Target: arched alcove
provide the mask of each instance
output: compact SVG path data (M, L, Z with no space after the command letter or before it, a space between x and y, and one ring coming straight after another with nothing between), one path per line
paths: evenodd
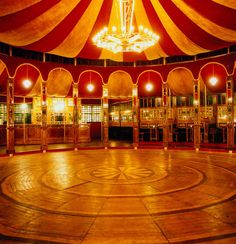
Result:
M138 96L141 97L161 97L162 95L162 79L161 74L153 70L146 70L139 75L137 83L138 83ZM149 85L151 89L147 89L147 86Z
M167 83L171 91L171 94L174 95L186 96L194 94L193 93L193 81L194 79L192 74L191 71L185 68L180 68L182 67L174 69L170 72L167 79Z
M40 83L42 79L40 73L38 69L32 65L27 63L26 63L17 67L14 78L14 95L16 96L23 97L21 96L26 97L35 95L40 96L41 94L41 88ZM24 84L25 80L29 80L29 84L27 85Z
M204 83L209 93L216 94L222 93L225 92L226 88L226 84L227 72L224 66L218 63L208 63L201 68L200 72L199 77ZM216 78L216 82L214 83L210 82L212 77Z
M70 72L62 68L57 68L50 71L47 81L47 92L48 96L65 97L70 96L68 97L72 97L72 88L73 78Z
M127 73L121 70L116 71L109 76L108 83L109 110L109 138L116 141L120 141L125 140L131 143L133 139L133 119L132 98L133 84L131 76Z
M132 97L132 92L133 84L131 76L126 72L120 70L113 73L109 76L108 83L108 93L109 97Z
M83 72L80 75L78 83L79 97L84 98L101 98L102 96L102 87L103 83L102 76L97 72L93 70L87 70Z

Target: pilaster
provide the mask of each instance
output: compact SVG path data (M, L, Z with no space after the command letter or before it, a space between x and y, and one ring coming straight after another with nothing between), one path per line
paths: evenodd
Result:
M103 85L103 95L102 100L103 116L103 121L102 125L103 129L103 143L105 148L107 149L108 145L109 137L109 122L108 105L108 87L107 85Z
M226 82L226 96L227 114L227 147L231 152L234 146L234 95L233 80L233 76L228 76Z
M162 88L162 103L164 111L164 115L163 128L163 143L164 149L166 149L168 148L169 140L169 129L168 112L168 100L169 102L168 95L168 90L167 83L163 83Z
M42 116L41 133L41 150L45 153L48 148L47 135L47 89L46 82L42 82L41 85L41 92L42 90L41 97L41 104Z
M194 146L195 150L199 150L201 141L200 128L201 127L200 120L200 89L199 80L194 80L193 85L193 96L194 100L193 104L194 108Z
M79 137L78 139L79 132L78 134L79 126L79 112L80 112L78 108L80 107L80 102L78 98L78 85L79 84L75 83L73 85L73 106L74 104L73 111L73 123L74 137L73 135L74 150L77 150L79 146Z
M138 146L139 131L138 122L139 115L138 117L138 114L139 109L138 94L138 89L137 85L133 85L132 97L132 101L133 117L133 146L136 150Z
M6 152L10 155L12 156L15 152L14 143L14 82L13 78L8 78L7 83L7 145Z

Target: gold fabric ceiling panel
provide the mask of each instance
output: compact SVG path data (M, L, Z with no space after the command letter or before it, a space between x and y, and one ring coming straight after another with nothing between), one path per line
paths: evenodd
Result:
M180 55L194 55L205 52L224 48L236 44L236 0L136 0L135 4L134 19L133 24L137 31L139 24L151 29L161 37L159 42L153 47L141 53L119 53L115 54L97 47L93 44L92 39L102 28L106 26L110 27L119 24L118 5L117 0L98 0L94 1L90 0L40 0L28 0L24 1L20 0L0 0L0 42L25 49L30 50L49 53L72 58L77 57L91 59L109 59L119 61L152 60L160 57L164 57Z

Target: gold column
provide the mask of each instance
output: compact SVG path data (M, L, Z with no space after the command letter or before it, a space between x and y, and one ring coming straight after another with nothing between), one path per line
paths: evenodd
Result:
M167 108L168 106L167 116L169 127L169 142L173 142L173 117L171 103L172 98L171 97L171 91L169 87L168 92L169 92L168 97L168 104Z
M108 87L107 85L103 85L103 95L102 99L103 109L103 121L102 125L103 133L103 143L105 148L107 149L108 145L109 137L109 122L108 105Z
M137 85L133 85L132 96L132 101L133 117L133 146L136 150L138 146L139 130L138 124L139 124L138 118L139 118L138 114L139 108L138 93L138 89Z
M193 104L194 108L194 148L197 150L199 150L201 141L200 128L201 127L200 120L200 89L199 80L194 80L193 89L193 96L194 100Z
M78 121L79 123L79 119L78 102L79 102L78 99L78 84L74 83L73 86L73 106L74 104L73 111L73 127L74 133L73 140L74 146L74 150L77 150L79 146L78 141L79 143L78 136L79 125Z
M203 137L204 143L209 143L209 137L208 139L209 130L209 117L207 117L207 88L205 83L204 92L204 125L203 123L204 129L204 139Z
M231 152L234 146L234 95L233 80L233 76L228 76L226 82L226 96L227 114L227 147L229 150Z
M162 103L164 111L164 115L163 128L163 143L164 149L166 149L168 148L169 136L169 129L168 112L168 100L169 102L168 95L168 90L167 83L163 83L162 88Z
M46 82L42 82L41 85L41 92L42 90L41 99L41 103L42 117L41 134L41 149L44 153L48 149L47 136L47 89Z
M15 153L14 142L14 82L13 78L8 78L7 83L7 145L6 152L11 156Z

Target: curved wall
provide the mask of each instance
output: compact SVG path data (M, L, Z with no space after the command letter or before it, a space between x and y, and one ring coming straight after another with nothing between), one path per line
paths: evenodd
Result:
M156 96L160 95L161 87L163 82L167 82L169 88L173 90L173 94L180 95L187 95L191 94L191 85L194 79L198 79L206 84L207 88L213 93L223 92L227 75L233 75L235 81L235 74L234 70L236 61L236 54L230 54L193 62L187 62L175 64L134 67L119 66L115 67L87 66L77 65L42 62L13 57L0 54L0 94L6 94L6 82L7 78L14 78L15 90L15 94L21 96L30 96L39 95L40 91L40 82L45 81L50 89L48 90L50 96L72 96L72 83L79 83L79 92L82 92L83 97L89 97L92 95L82 89L82 84L88 80L85 75L92 72L92 78L96 80L97 89L99 90L95 97L101 97L102 85L107 83L111 76L118 71L128 73L133 83L138 85L139 91L139 96ZM149 82L150 75L148 75L150 72L152 81L157 90L152 94L142 92L145 82ZM33 88L25 92L20 83L26 76L33 81ZM219 87L210 87L208 82L209 76L215 74L220 81Z

